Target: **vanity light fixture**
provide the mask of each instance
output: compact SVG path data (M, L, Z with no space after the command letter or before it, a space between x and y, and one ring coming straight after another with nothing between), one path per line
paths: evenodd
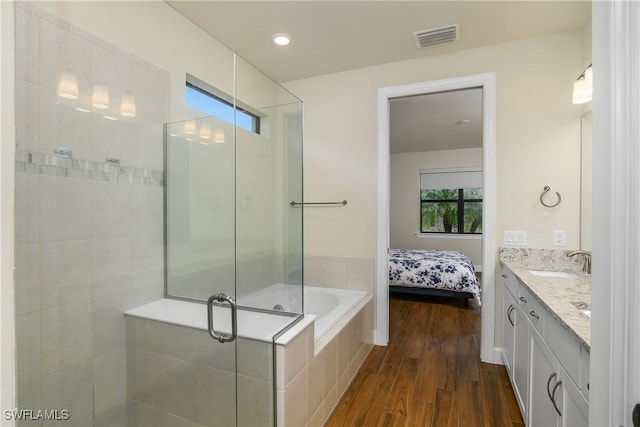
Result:
M92 98L92 106L99 109L105 109L109 108L109 91L107 87L102 85L95 85L93 89Z
M581 104L592 101L593 86L593 82L592 65L590 64L587 68L576 80L573 85L573 104Z
M58 89L58 95L62 98L68 99L77 100L79 96L78 93L78 84L76 75L72 73L63 73L60 78Z
M276 45L281 46L286 46L290 44L291 39L290 35L289 35L285 33L277 33L273 35L273 40Z

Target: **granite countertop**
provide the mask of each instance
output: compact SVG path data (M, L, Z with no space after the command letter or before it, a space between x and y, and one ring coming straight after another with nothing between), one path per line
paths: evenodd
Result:
M500 248L500 261L502 265L511 270L549 312L567 330L589 351L590 343L591 319L585 316L580 309L571 303L581 301L591 306L591 276L582 272L582 265L583 257L579 255L571 258L566 257L567 251L538 249ZM528 270L545 270L574 272L578 278L559 278L534 276Z

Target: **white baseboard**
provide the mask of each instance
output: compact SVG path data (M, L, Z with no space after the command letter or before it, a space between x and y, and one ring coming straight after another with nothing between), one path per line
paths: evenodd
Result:
M491 360L480 360L483 362L487 363L503 365L504 364L502 358L502 351L500 347L494 347L493 355L492 356Z

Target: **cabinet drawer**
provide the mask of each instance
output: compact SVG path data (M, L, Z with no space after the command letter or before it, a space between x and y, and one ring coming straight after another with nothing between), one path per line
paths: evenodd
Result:
M518 301L517 301L522 308L531 324L544 338L545 335L545 320L548 315L546 310L528 290L525 286L521 286L519 292Z
M513 296L517 298L518 294L519 282L514 273L507 268L502 266L502 271L501 275L503 284L509 291Z
M545 340L556 356L559 361L563 366L568 374L575 383L580 384L581 360L580 345L569 332L565 330L557 319L551 318L546 326Z

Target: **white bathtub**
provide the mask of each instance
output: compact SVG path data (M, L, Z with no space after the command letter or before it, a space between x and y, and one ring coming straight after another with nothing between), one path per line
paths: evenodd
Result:
M302 328L315 320L314 331L315 342L319 340L332 328L342 320L349 320L349 315L353 308L364 303L366 298L366 292L362 291L305 286L304 293L305 319L280 338L278 342L284 344ZM165 298L127 311L125 314L199 329L207 330L206 305L197 303ZM272 310L278 304L287 312L300 313L301 301L301 293L298 285L275 284L249 295L238 298L238 305ZM278 330L284 328L292 318L242 310L238 311L238 333L242 337L269 341ZM225 332L231 331L230 316L227 307L218 307L214 310L216 329Z
M309 315L315 315L314 335L317 342L324 335L357 305L365 299L367 293L363 291L308 286L304 286L304 314ZM300 313L301 303L300 299L301 295L299 285L274 284L257 292L238 299L239 305L269 309L273 309L277 306L281 306L284 311Z

